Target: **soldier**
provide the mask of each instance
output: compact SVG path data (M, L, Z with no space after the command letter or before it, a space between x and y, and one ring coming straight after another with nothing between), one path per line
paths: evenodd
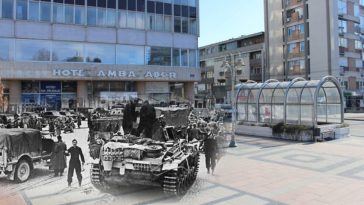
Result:
M82 121L81 116L82 115L78 115L77 118L77 123L79 129L81 126Z
M72 181L72 179L74 171L76 171L76 173L79 185L81 188L82 178L81 171L81 166L80 157L82 162L82 166L84 165L85 161L83 153L81 148L77 146L77 141L75 138L72 142L73 146L72 147L68 149L66 153L71 156L69 163L68 176L67 183L68 181L68 185L70 188Z
M211 128L207 128L207 132L208 130L206 137L204 141L204 147L206 163L206 166L208 174L210 173L210 168L211 170L213 175L216 164L218 147L217 142L215 135L210 129Z
M62 141L62 137L61 136L57 136L58 142L55 144L52 155L52 164L54 171L55 175L54 175L55 177L59 175L62 176L65 168L67 167L66 162L65 152L67 149L67 148L66 144Z
M126 106L123 112L123 119L122 126L125 132L126 133L128 134L132 132L133 127L133 123L136 122L136 116L135 107L135 103L132 101L130 101Z
M140 123L138 129L138 135L140 135L144 130L144 137L148 138L152 138L152 135L153 125L156 120L156 113L155 108L151 105L150 105L148 101L145 101L140 111Z

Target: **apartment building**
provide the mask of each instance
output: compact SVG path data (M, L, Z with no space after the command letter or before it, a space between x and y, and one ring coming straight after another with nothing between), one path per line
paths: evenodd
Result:
M364 81L363 59L364 23L364 0L331 0L327 1L323 0L314 1L304 0L265 0L265 13L266 47L267 66L268 72L266 77L281 80L290 80L297 77L302 77L308 79L320 79L326 75L331 75L336 76L341 83L345 93L347 110L357 111L364 107L363 99Z
M200 56L201 80L196 87L196 100L195 107L211 107L216 104L230 104L231 102L230 94L231 90L231 76L231 69L226 68L226 62L233 68L236 75L235 84L252 80L259 82L263 81L263 72L264 68L263 64L264 46L264 32L257 33L243 36L205 46L199 48Z

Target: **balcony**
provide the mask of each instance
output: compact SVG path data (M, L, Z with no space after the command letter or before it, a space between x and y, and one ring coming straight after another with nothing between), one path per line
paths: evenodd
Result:
M290 17L287 17L286 22L288 23L292 23L301 22L303 19L303 15L298 12L293 12L295 13L292 13Z
M297 30L298 31L295 31L292 35L288 36L288 41L300 40L304 38L304 33L301 33L301 32Z
M298 52L296 53L289 53L288 55L288 59L296 58L300 58L305 56L305 53L303 52Z
M286 5L287 7L291 7L302 4L302 0L286 0Z

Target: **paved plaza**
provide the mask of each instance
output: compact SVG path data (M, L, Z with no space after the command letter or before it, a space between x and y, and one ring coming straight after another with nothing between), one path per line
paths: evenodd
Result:
M23 184L17 184L10 182L5 178L0 178L0 193L8 197L2 197L0 204L27 204L40 205L56 204L60 205L71 204L202 204L325 204L362 204L364 200L364 133L364 121L346 121L351 125L352 137L323 143L297 143L289 141L276 140L243 136L237 136L238 148L228 148L223 158L219 162L214 175L208 175L205 169L204 157L201 158L201 169L196 182L186 195L178 197L165 196L161 189L145 187L121 187L111 193L101 193L91 185L88 171L83 172L84 179L82 188L78 188L76 182L68 189L65 176L54 178L52 173L44 168L38 168L30 180ZM73 138L78 138L88 159L87 146L87 129L83 128L72 134L63 135L68 146Z

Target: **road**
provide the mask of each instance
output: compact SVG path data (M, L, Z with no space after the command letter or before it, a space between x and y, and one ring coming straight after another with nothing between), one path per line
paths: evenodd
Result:
M22 184L18 184L8 181L5 177L0 177L0 193L8 195L0 200L0 204L32 204L36 205L63 204L187 204L311 204L361 204L364 200L364 131L364 121L345 121L350 124L352 137L344 139L321 143L299 143L288 141L276 140L243 136L237 136L238 148L229 148L226 155L220 160L214 175L207 174L203 156L201 160L201 168L196 181L189 191L184 196L172 197L164 195L161 189L146 187L121 187L112 193L103 193L97 190L90 184L89 171L89 165L85 165L86 171L82 173L84 178L82 188L78 187L76 177L71 189L67 187L66 176L58 177L53 177L53 173L44 168L38 168L34 170L34 174L28 182ZM76 129L75 133L62 135L66 143L69 147L73 138L77 139L84 152L86 160L89 160L87 144L87 131L85 122L81 129Z

